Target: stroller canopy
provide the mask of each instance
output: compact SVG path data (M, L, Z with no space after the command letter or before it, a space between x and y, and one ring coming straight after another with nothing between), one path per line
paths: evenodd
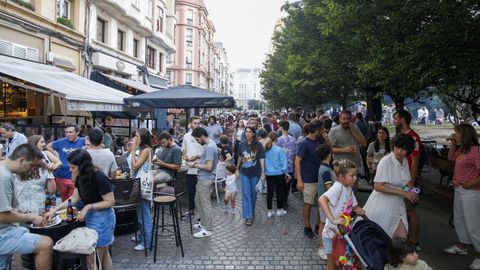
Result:
M369 220L361 220L356 222L351 232L350 239L357 250L357 255L363 259L367 265L368 269L377 270L383 270L386 263L386 252L391 240L384 230L380 226L374 222Z

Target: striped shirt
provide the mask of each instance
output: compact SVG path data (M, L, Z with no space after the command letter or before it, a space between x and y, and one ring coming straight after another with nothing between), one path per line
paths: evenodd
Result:
M467 181L472 180L480 176L480 146L472 146L468 153L462 153L457 150L455 154L455 165L454 169L453 182L455 186L459 186L463 183ZM475 185L470 189L480 190L480 184Z

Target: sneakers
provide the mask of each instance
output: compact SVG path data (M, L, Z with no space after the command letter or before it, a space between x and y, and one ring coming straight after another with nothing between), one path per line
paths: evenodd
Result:
M282 216L288 214L286 213L288 212L283 209L279 209L276 211L276 215L278 216Z
M211 236L213 234L212 232L205 229L203 229L198 232L194 233L193 236L195 238L202 238Z
M467 255L468 253L467 249L460 249L456 244L454 245L453 245L448 248L443 250L446 253L450 254L463 255ZM479 262L477 263L480 263L480 259Z
M195 215L193 211L191 212L192 211L187 211L181 215L181 218L182 220L187 218L194 217Z
M304 228L304 235L308 237L310 239L312 239L316 237L315 233L314 233L310 227L308 228Z
M228 214L229 210L229 208L230 207L226 206L224 208L224 213L227 214Z
M235 212L235 208L232 208L230 211L231 215L235 215L236 213Z
M324 250L323 248L319 248L317 253L321 260L325 260L323 261L327 260L327 255Z
M141 244L138 244L138 245L134 247L134 250L138 251L142 251L146 248Z
M196 225L195 223L192 227L197 230L202 231L200 230L204 230L204 227L200 224L202 223L197 223Z
M138 242L139 240L139 238L135 236L132 236L131 239L132 242Z
M476 270L480 270L480 259L478 258L477 257L469 267L469 269Z
M273 211L272 210L268 210L267 215L268 218L271 218L273 215Z
M252 225L252 220L250 219L246 219L245 224L245 225L250 226Z

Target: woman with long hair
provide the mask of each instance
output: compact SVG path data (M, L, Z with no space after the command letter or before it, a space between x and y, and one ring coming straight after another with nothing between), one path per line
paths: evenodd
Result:
M286 155L281 147L277 146L278 136L277 132L271 131L268 136L268 141L265 145L265 164L266 170L267 192L267 206L268 210L267 217L269 218L274 215L272 208L273 192L275 191L277 202L277 208L276 215L281 216L287 214L287 210L284 210L285 196L285 183L290 180L290 176L288 173L288 164L286 159Z
M372 176L372 178L374 177L377 169L378 164L382 158L391 152L390 142L390 138L388 129L384 127L380 127L377 132L377 135L374 142L370 143L367 149L367 157L366 159L367 165Z
M480 220L480 184L480 148L479 137L474 127L469 124L461 124L454 127L455 132L451 140L451 146L448 156L449 159L455 161L453 183L455 187L454 200L454 221L455 229L458 239L458 243L444 250L445 253L454 254L467 255L467 246L472 244L477 254L476 258L468 269L480 269L480 232L479 228Z
M234 162L236 163L238 159L238 149L239 145L242 140L242 135L245 129L245 124L243 120L242 119L238 119L237 121L235 130L233 136L235 137L233 138L234 144Z
M256 192L255 187L260 179L265 179L265 165L264 161L265 157L265 152L262 144L258 141L256 133L256 128L252 126L247 126L245 129L246 140L241 142L238 149L237 174L240 177L242 185L242 206L243 218L247 226L252 226L252 221L255 215L256 199Z
M96 231L98 236L96 251L101 265L101 269L112 270L112 261L107 248L114 242L114 232L116 220L113 208L115 201L112 189L106 175L94 166L90 155L86 150L78 149L70 153L67 158L72 175L72 180L75 184L75 188L73 194L69 199L74 206L81 199L84 206L79 212L77 217L79 221L85 221L87 227ZM67 208L68 204L68 199L61 204L48 212L45 217L48 219L52 218L56 212ZM87 257L89 269L94 269L94 262L95 258L92 254Z
M151 147L151 135L147 128L140 128L135 132L135 136L133 140L133 144L130 150L131 156L131 160L132 176L135 178L141 169L147 172L151 168L153 151ZM138 234L138 238L132 237L132 241L138 242L140 243L133 248L136 250L141 251L150 246L152 231L151 205L151 201L142 199L142 205L137 208L137 218L140 229L140 234ZM143 220L142 217L142 207L143 209ZM140 152L136 155L137 150ZM142 231L144 227L146 231ZM145 243L143 240L145 237Z

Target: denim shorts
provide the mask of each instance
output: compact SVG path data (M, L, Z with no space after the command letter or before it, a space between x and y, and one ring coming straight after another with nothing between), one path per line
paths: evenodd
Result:
M97 247L106 247L112 244L114 240L114 232L116 221L114 210L111 208L106 209L89 211L88 212L85 218L86 226L87 227L96 231L98 235Z
M330 255L332 254L332 247L333 243L332 239L326 237L322 237L323 247L323 251L324 249L325 254Z
M0 229L0 269L4 269L7 267L7 263L10 259L12 254L24 254L33 253L38 241L41 237L41 235L35 234L30 233L28 229L24 227L12 227L14 226Z

